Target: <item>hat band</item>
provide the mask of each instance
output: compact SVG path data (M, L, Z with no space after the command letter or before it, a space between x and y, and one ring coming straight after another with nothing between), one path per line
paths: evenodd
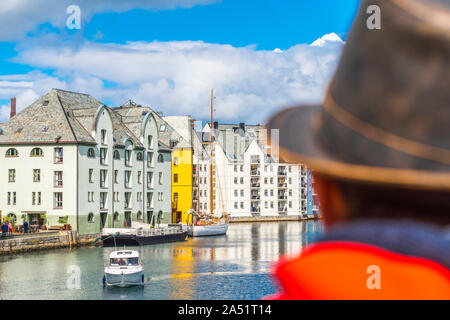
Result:
M441 163L446 165L450 165L450 150L448 150L428 145L402 137L374 126L361 120L337 104L333 98L329 89L323 103L323 107L332 117L343 125L351 129L360 135L396 150L407 154Z

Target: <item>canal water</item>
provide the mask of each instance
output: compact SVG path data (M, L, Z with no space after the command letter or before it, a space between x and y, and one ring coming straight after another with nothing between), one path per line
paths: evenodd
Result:
M130 247L139 251L145 264L145 286L124 288L103 288L102 281L104 263L115 248L87 247L74 250L62 249L7 256L0 256L0 299L258 299L276 292L276 285L270 275L271 269L280 256L296 256L304 246L310 244L322 231L322 223L318 221L299 221L293 222L246 223L231 224L226 236L190 239L184 242L137 247Z

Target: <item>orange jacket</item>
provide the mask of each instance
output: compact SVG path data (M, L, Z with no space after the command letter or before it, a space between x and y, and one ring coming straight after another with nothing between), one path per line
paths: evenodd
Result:
M376 299L384 299L388 300L401 299L415 300L420 299L450 299L450 273L448 269L437 263L427 259L402 255L370 245L353 242L336 241L316 244L305 249L299 257L292 259L281 259L275 269L275 275L282 289L282 293L268 297L268 299L276 299L303 300L312 299L323 300L334 299L345 300L350 299L354 300L359 299L369 300Z

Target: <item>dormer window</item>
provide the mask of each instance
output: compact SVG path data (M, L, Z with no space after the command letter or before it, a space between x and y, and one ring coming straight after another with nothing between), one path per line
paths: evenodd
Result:
M106 144L107 134L105 129L102 129L101 132L101 142L102 144Z
M137 160L139 161L143 161L143 153L142 152L138 152L137 155Z
M153 139L152 135L149 135L148 138L148 148L153 148Z

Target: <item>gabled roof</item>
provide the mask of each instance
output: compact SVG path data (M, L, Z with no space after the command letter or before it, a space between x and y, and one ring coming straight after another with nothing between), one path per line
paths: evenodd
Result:
M190 144L169 124L162 118L160 114L149 107L141 106L131 102L123 106L112 109L122 116L122 122L136 135L141 129L141 125L144 118L148 112L151 112L155 119L157 124L158 136L158 140L161 145L167 147L185 148L189 148Z
M121 116L90 95L56 89L52 89L51 91L23 110L2 125L2 134L0 134L0 144L14 144L59 143L96 144L95 140L91 135L94 125L96 113L99 107L104 106L109 112L111 116L113 125L113 135L115 146L122 146L126 138L131 139L136 147L142 146L138 138L123 124Z

